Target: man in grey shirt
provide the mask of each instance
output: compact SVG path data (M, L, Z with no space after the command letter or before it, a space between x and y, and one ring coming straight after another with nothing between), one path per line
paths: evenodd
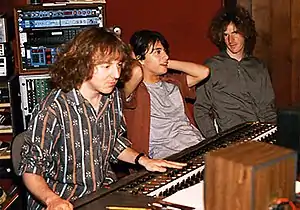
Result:
M209 75L209 69L202 65L190 62L169 59L169 45L165 37L160 33L156 31L146 30L142 30L134 33L129 41L138 65L132 68L130 79L125 82L123 90L126 98L124 102L124 114L127 124L127 135L132 143L132 148L148 155L153 158L165 158L194 145L203 140L202 136L198 129L194 126L194 121L193 116L187 106L186 99L191 99L195 98L195 85L197 84Z
M163 81L159 81L155 83L150 83L144 82L145 85L150 96L150 125L149 148L149 156L156 158L164 158L172 154L179 152L184 149L198 143L203 139L200 132L190 121L184 112L184 105L180 90L177 85Z
M274 102L274 94L267 68L260 60L252 56L256 38L255 24L250 15L244 8L240 7L234 8L223 8L215 17L212 21L210 28L210 37L213 42L221 51L218 55L214 56L206 61L205 65L209 67L211 71L211 75L205 84L198 87L196 94L197 98L194 107L194 116L198 126L205 137L213 136L220 132L242 123L251 121L272 122L276 122L276 114Z

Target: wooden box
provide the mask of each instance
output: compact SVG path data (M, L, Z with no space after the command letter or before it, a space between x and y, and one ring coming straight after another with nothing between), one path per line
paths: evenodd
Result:
M204 189L205 205L205 210L267 210L272 201L276 198L280 198L285 197L293 200L295 196L296 166L297 160L297 155L295 151L270 144L259 142L249 142L235 145L208 153L205 158L206 158Z

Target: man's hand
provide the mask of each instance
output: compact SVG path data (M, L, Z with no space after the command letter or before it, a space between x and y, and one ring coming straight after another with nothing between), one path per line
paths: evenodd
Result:
M164 172L168 169L166 168L175 168L180 169L188 164L184 163L182 163L170 161L158 159L149 159L148 157L144 156L139 159L139 161L140 165L144 166L148 171L153 171Z
M48 200L46 202L47 207L46 210L73 210L73 205L68 201L63 199L58 196L55 196L55 197Z
M34 196L35 198L43 203L47 206L46 210L73 210L73 208L72 204L68 201L61 198L50 189L45 180L42 176L35 174L26 172L22 175L24 184L28 189Z

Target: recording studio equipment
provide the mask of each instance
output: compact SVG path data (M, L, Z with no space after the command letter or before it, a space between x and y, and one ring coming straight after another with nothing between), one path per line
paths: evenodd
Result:
M115 204L122 201L115 198L121 195L125 199L130 200L134 198L136 203L143 203L142 198L147 197L156 198L160 198L169 196L180 190L198 183L203 179L204 165L204 155L208 152L220 149L234 144L252 141L257 141L266 142L271 144L275 143L275 134L277 130L276 126L272 124L256 123L248 123L239 125L229 130L223 132L214 137L205 140L196 145L186 149L179 153L171 156L166 159L181 162L185 162L188 164L182 169L169 169L164 173L152 173L145 171L141 171L135 174L132 174L122 179L108 188L100 190L77 200L74 204L76 208L81 210L88 209L95 209L96 205L99 208L109 204Z
M7 74L7 58L3 56L4 57L0 57L0 76L6 76Z
M12 133L11 115L10 102L10 97L9 92L8 83L5 77L0 77L0 134L8 134ZM0 150L0 157L1 155L1 148ZM1 142L0 144L1 146Z
M19 78L17 75L13 75L15 76L10 77L8 81L9 95L10 100L11 118L12 122L13 136L15 136L20 133L24 131L23 116L21 108L21 100L20 87Z
M7 19L5 15L4 14L0 14L0 77L4 77L9 76L10 73L12 73L12 57L11 50L9 46L8 34L7 23Z
M9 90L8 85L6 81L0 81L0 103L8 103L10 102L9 97Z
M57 53L62 45L71 40L74 36L87 27L94 26L104 27L104 4L91 4L57 4L58 6L31 5L14 9L14 15L16 36L17 50L16 67L19 71L20 74L46 73L49 67L55 60Z
M0 205L4 203L6 199L7 196L4 190L0 187Z
M235 209L250 210L269 209L269 207L275 199L284 198L291 200L295 200L295 189L297 161L297 155L295 151L267 143L251 141L243 144L237 144L208 153L205 159L205 180L204 184L205 210L217 210L215 209L229 210ZM226 176L226 181L223 180Z
M41 4L41 0L30 0L30 4L34 5Z
M27 124L29 121L33 110L35 105L41 101L50 91L52 89L50 81L50 77L47 73L43 75L20 75L19 78L20 87L21 101L21 107L23 115L23 119L24 129L28 128L27 127Z
M0 43L0 56L4 56L6 51L6 47L4 43Z
M114 33L120 37L121 37L122 33L122 29L118 26L114 26L110 28Z
M0 14L0 44L1 42L0 49L0 56L3 56L4 54L4 46L1 44L6 43L8 42L7 34L7 30L6 19L4 14Z

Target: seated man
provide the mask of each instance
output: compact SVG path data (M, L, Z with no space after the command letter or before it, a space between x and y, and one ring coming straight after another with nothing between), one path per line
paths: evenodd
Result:
M127 123L129 140L131 139L133 148L148 154L151 158L164 158L198 143L203 140L200 132L193 124L193 116L189 111L185 102L186 98L195 98L195 93L194 86L209 75L209 69L202 65L189 62L178 61L169 59L169 45L164 36L157 32L146 30L135 32L131 37L130 42L134 55L139 64L133 68L131 78L124 84L124 92L126 97L124 114ZM172 72L167 69L173 69Z
M126 162L139 164L151 171L165 171L167 167L181 168L184 164L161 160L153 160L142 154L139 154L130 148L131 142L121 135L126 131L122 110L122 105L119 91L115 88L123 63L128 56L125 52L126 46L116 35L103 28L91 27L81 32L59 52L56 63L52 66L50 73L54 88L49 94L34 110L28 129L25 133L25 142L22 148L20 168L24 183L30 192L28 199L28 209L67 210L73 209L71 202L100 188L115 181L116 177L111 169L110 162L115 162L119 159Z
M250 15L244 8L240 7L235 8L223 8L212 21L210 28L210 37L213 43L222 51L217 55L207 60L205 64L211 69L211 75L208 81L203 85L197 88L197 98L194 107L194 115L198 126L202 133L206 137L210 137L215 135L219 132L226 130L236 125L249 121L276 122L275 98L267 67L261 61L252 55L256 38L255 24Z

